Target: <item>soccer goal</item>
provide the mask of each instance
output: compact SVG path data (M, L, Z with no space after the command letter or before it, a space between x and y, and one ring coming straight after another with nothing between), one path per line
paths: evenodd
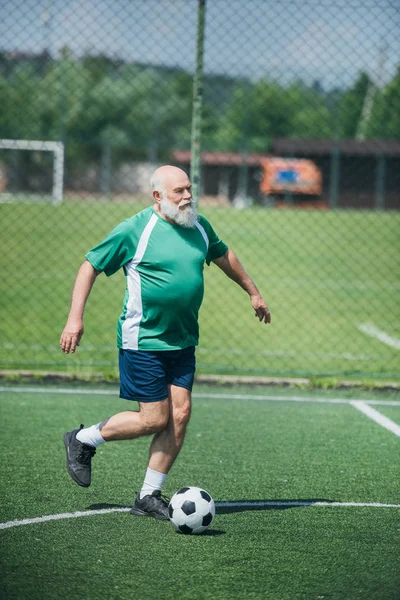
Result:
M53 152L52 197L53 204L61 204L63 197L64 158L64 146L63 142L45 141L19 140L5 139L0 139L0 149L9 150L25 150L34 151Z

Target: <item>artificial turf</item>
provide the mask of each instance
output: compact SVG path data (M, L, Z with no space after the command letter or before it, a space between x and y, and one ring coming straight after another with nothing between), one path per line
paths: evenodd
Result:
M256 390L197 387L193 405L193 413L185 444L164 488L170 495L183 485L198 485L210 491L218 505L216 517L207 533L198 537L178 535L169 523L131 516L125 512L59 520L1 530L1 595L6 599L98 598L123 599L138 598L299 599L314 598L395 600L400 589L398 539L400 508L313 506L314 501L398 504L398 438L347 404L289 401L294 396L326 400L340 397L339 391L311 393L291 390L256 389L258 396L275 396L282 400L233 399L234 395L254 396ZM88 490L77 487L66 474L62 433L82 422L91 424L128 406L115 395L85 394L70 389L67 394L48 387L43 392L1 391L0 398L2 424L1 451L1 522L53 514L128 506L142 481L147 460L148 438L100 446L93 460L93 484ZM394 404L374 407L400 424L400 399L397 393L357 392L357 399L390 399ZM306 501L310 506L247 506L250 501ZM223 393L232 398L203 397ZM225 507L222 502L240 503ZM349 390L341 397L351 399Z

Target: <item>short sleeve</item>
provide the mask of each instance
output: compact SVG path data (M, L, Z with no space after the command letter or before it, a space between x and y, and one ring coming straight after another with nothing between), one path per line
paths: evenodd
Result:
M85 257L91 264L96 271L104 272L108 276L110 276L120 269L125 264L132 259L135 253L137 243L135 243L136 237L132 228L131 219L128 219L121 223L101 242L87 253Z
M224 255L227 251L228 247L218 236L211 225L208 220L201 216L199 219L199 223L201 224L205 231L207 235L209 243L206 257L206 261L207 265L210 265L211 261Z

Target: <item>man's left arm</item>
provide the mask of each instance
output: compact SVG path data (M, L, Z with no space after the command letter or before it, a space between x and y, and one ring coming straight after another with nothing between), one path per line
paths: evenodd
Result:
M213 261L228 277L237 283L249 294L253 308L255 311L255 315L261 323L262 320L266 323L271 323L271 317L269 309L267 305L255 284L236 255L232 250L228 249L226 253L222 256L213 260Z

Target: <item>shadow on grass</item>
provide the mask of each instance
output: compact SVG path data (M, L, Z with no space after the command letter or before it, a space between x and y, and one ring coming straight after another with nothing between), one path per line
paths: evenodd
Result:
M248 500L216 501L216 512L219 514L226 514L238 512L272 510L284 510L296 508L306 508L317 503L331 503L336 501L323 498L314 498L310 499L284 499ZM130 505L107 503L100 503L96 504L92 504L86 508L89 510L96 510L117 508L126 509L132 508Z
M298 508L306 508L320 502L329 503L334 502L333 500L322 498L314 498L312 499L289 499L247 500L225 501L216 502L216 510L218 514L227 514L239 512L252 511L277 510L284 510Z
M312 498L310 499L283 499L251 500L216 501L216 512L218 515L254 511L284 510L296 508L306 508L319 503L329 504L335 501L323 498ZM123 509L128 511L132 507L123 504L105 503L98 503L87 506L87 510L115 509ZM219 530L210 528L198 536L192 537L202 537L207 536L214 537L226 534L225 530Z
M131 508L131 505L128 506L123 504L101 503L96 504L92 504L87 507L87 510L94 510L111 509L116 508L127 509L127 510ZM224 530L212 529L208 529L199 535L191 536L200 538L205 536L212 537L223 535L226 533ZM184 535L177 532L180 535Z

